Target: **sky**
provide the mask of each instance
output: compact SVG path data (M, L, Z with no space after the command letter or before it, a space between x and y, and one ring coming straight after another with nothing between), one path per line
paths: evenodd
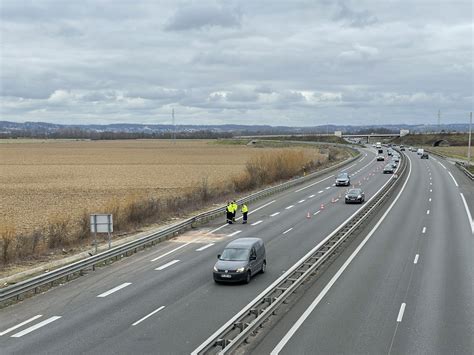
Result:
M474 13L472 0L318 0L197 1L81 0L70 1L30 0L0 0L0 119L17 122L36 121L71 124L99 124L118 123L169 124L173 108L177 124L261 124L293 126L312 126L329 124L436 124L441 109L441 123L466 123L473 108Z

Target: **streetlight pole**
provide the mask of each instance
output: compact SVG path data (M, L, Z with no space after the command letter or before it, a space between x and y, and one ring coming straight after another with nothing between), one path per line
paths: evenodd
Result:
M471 136L472 118L472 110L470 113L469 136L468 145L468 166L470 166L471 162Z

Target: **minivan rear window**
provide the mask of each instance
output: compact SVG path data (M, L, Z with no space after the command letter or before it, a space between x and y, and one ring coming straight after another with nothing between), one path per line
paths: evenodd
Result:
M247 249L233 248L225 248L220 258L221 260L228 261L245 261L249 259L249 250Z

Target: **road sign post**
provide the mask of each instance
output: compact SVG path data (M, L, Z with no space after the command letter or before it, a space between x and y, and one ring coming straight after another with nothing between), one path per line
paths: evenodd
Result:
M91 214L90 219L91 233L94 233L94 241L95 253L97 253L98 246L97 243L97 233L107 233L108 237L108 244L109 250L111 247L111 234L113 231L113 218L112 214Z

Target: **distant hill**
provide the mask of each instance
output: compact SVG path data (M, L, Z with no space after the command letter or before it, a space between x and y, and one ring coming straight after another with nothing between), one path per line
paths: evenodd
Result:
M0 121L0 137L32 137L65 138L82 138L101 139L170 137L176 129L177 138L203 138L226 137L240 135L298 134L331 134L335 131L341 131L345 133L384 133L397 132L401 129L407 129L414 133L436 132L440 131L449 132L467 132L468 124L446 124L439 127L435 125L409 125L405 124L383 125L366 125L362 126L344 125L324 125L309 127L274 126L266 125L238 125L234 124L216 125L176 125L175 129L172 125L160 124L153 125L145 124L120 123L103 125L86 124L82 125L72 124L58 124L43 122L27 122L21 123L5 121Z

